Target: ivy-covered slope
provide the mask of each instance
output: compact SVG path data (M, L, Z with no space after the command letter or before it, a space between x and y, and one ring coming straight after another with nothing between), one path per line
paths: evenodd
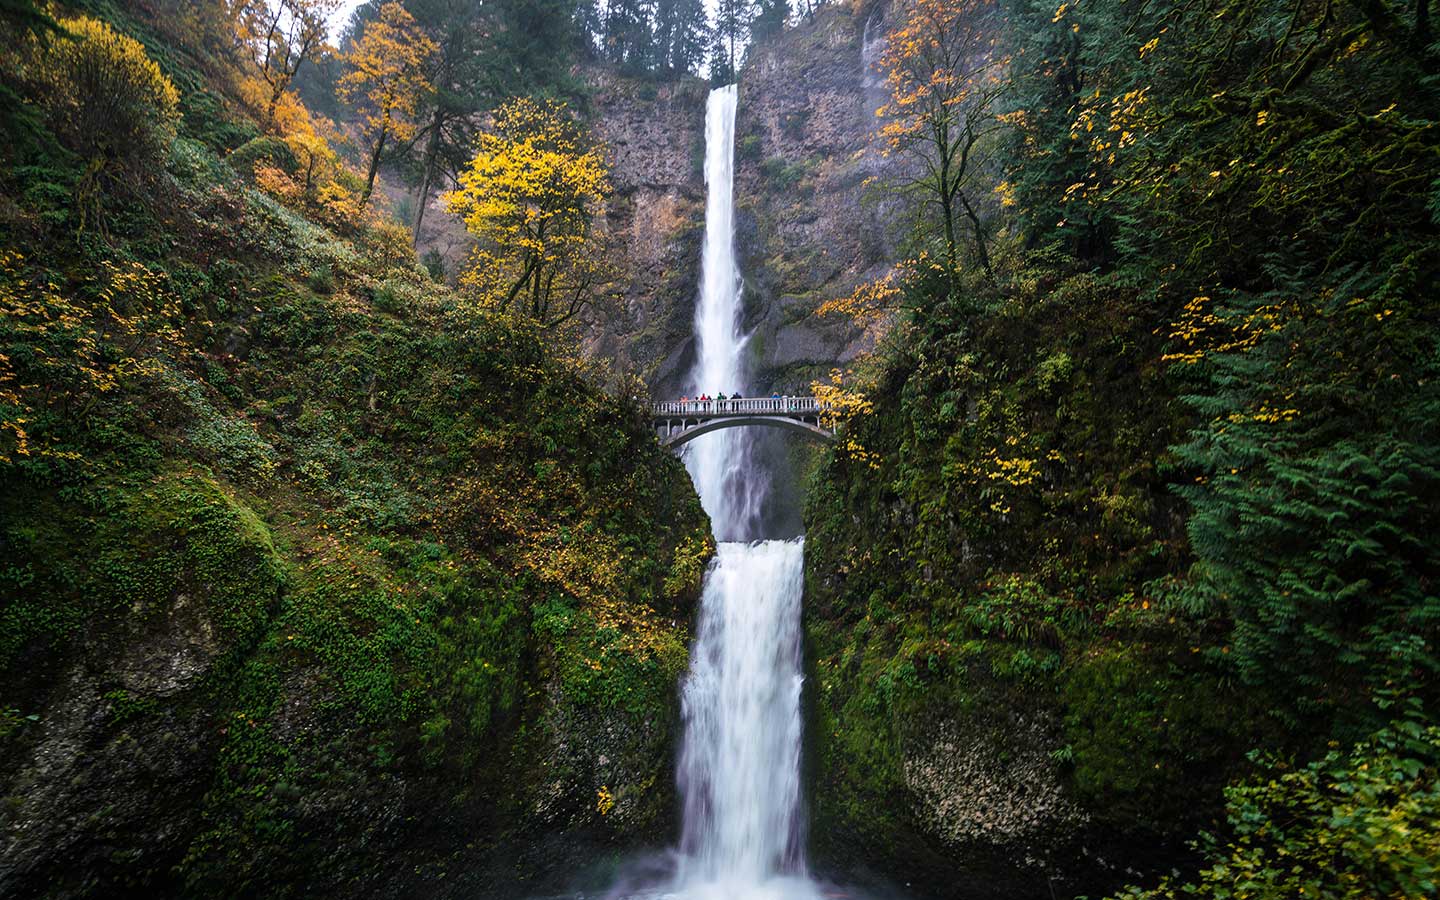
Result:
M1048 886L1103 885L1115 872L1172 861L1183 840L1219 809L1221 790L1256 737L1270 729L1257 696L1245 692L1213 661L1225 638L1213 625L1164 607L1167 576L1189 561L1181 503L1165 488L1168 447L1185 422L1173 404L1135 401L1174 393L1134 291L1093 275L1050 275L1019 285L1002 306L986 314L977 301L935 304L913 334L927 334L888 362L870 396L876 412L849 422L846 433L867 455L832 454L812 482L807 515L807 625L815 660L818 788L814 832L822 860L866 859L883 870L914 873L913 882L940 896L1042 896Z
M873 411L854 417L813 483L807 516L808 628L816 661L815 836L822 863L877 868L937 897L1095 896L1131 881L1137 896L1176 866L1183 873L1144 897L1308 896L1404 896L1435 877L1426 832L1436 815L1434 716L1440 697L1440 546L1433 534L1440 493L1437 159L1437 56L1425 10L1388 4L1216 0L1212 3L995 3L996 48L1010 61L993 157L1000 201L988 222L995 277L919 264L900 277L895 329L857 378ZM1278 753L1277 772L1324 758L1309 774L1275 781L1251 770L1250 751ZM1382 747L1394 749L1391 787L1373 791L1362 768ZM1213 867L1196 874L1185 845L1203 829L1216 836L1199 847ZM1312 812L1323 802L1352 811L1328 820Z
M0 174L0 686L0 894L17 897L415 895L513 895L617 848L668 834L676 681L685 664L688 620L711 544L704 515L680 464L660 449L631 403L605 395L528 324L466 310L384 226L324 229L249 185L254 131L175 49L115 12L186 89L176 135L149 171L94 182L87 223L73 198L86 179L85 159L49 126L44 101L27 96Z

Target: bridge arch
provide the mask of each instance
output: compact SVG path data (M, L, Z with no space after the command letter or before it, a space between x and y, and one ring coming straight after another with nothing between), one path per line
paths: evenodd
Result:
M662 447L677 448L702 435L726 428L757 426L785 429L800 434L809 439L832 443L835 439L834 434L815 423L795 418L770 415L731 415L702 420L661 437Z

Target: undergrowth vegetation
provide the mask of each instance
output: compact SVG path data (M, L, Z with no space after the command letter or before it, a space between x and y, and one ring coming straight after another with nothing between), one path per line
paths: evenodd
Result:
M86 15L56 14L62 34L24 33L3 53L5 90L23 98L0 150L0 677L0 752L8 762L6 824L73 821L59 839L38 825L12 887L110 895L117 889L279 895L444 871L459 846L480 854L556 821L606 834L652 834L669 813L663 781L690 608L713 543L682 467L656 444L630 397L612 398L526 319L472 309L417 264L403 228L343 214L343 192L325 186L350 177L315 143L260 135L239 101L213 88L197 62L204 53L101 1ZM67 739L92 748L66 772L74 794L50 801L13 779L33 778L32 755ZM388 846L423 812L467 836L404 843L411 862L398 868L356 834ZM100 775L114 755L157 743L189 749ZM138 803L168 824L159 834L123 818ZM56 712L62 702L94 712L82 722ZM148 777L149 789L94 779ZM599 787L613 798L606 816L594 809Z
M1034 720L1065 798L1084 811L1083 827L1054 812L1061 838L1035 831L993 838L1025 850L1074 837L1131 867L1130 879L1092 857L1095 875L1030 863L1043 875L1101 889L1206 857L1208 869L1133 896L1418 897L1436 890L1423 832L1434 815L1433 737L1425 725L1440 700L1440 602L1433 520L1440 503L1437 370L1436 64L1426 5L1255 2L957 3L996 18L1002 76L936 70L927 83L998 96L988 153L994 198L972 229L987 251L950 268L942 224L922 221L910 265L830 308L888 323L888 335L845 385L872 408L843 422L843 440L817 473L807 514L811 636L818 654L822 770L845 786L816 798L835 853L852 853L852 836L904 845L912 861L964 871L974 848L941 842L916 813L916 760L949 732L947 722L992 739L990 754L1014 761L1027 751L1014 722ZM1216 835L1188 852L1181 845L1202 828Z

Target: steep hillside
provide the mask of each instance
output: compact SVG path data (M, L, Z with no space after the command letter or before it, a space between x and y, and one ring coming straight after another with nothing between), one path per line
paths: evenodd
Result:
M974 39L956 67L990 53L1006 65L992 82L1004 104L984 115L1003 198L984 234L990 257L950 243L936 193L916 224L932 262L903 271L879 312L894 328L848 386L840 438L812 482L807 509L807 628L815 658L815 843L822 867L887 875L930 897L1013 899L1105 895L1153 898L1400 897L1433 893L1440 754L1433 712L1440 697L1440 548L1433 536L1440 495L1437 443L1440 246L1434 176L1440 106L1426 5L1380 17L1368 3L1324 7L1251 0L1222 4L914 4L903 49ZM936 86L975 86L953 68L914 58L900 81L910 101Z
M155 131L150 156L102 181L87 181L87 158L43 88L49 54L99 46L18 39L26 55L5 81L34 115L8 118L0 222L0 718L0 892L9 897L473 895L572 878L599 849L662 840L670 831L676 681L685 664L689 613L711 545L706 521L681 466L657 446L635 408L600 392L527 323L472 310L427 275L392 229L357 218L324 226L255 187L255 158L289 164L227 96L209 87L205 57L113 6L95 4L102 16L145 42L145 52L92 21L86 32L135 62L147 52L183 90L174 132ZM162 127L167 93L156 86L153 98Z

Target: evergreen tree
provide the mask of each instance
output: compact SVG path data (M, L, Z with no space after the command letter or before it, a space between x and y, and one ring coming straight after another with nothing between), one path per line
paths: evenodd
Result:
M656 48L655 65L657 70L672 73L696 73L704 62L709 31L703 0L656 0L654 38Z
M488 68L490 62L484 37L485 33L476 5L466 0L410 0L407 6L419 25L431 36L438 48L430 78L433 88L421 117L424 124L419 138L423 141L419 175L420 183L413 226L414 236L418 240L430 196L448 175L453 178L465 161L474 139L473 119L487 106Z
M603 47L604 57L622 70L634 73L647 70L651 64L655 48L655 35L652 29L652 3L648 0L610 0L605 12Z
M756 0L750 25L751 41L761 40L781 32L788 21L791 11L789 0Z
M733 65L726 36L717 28L712 32L712 36L709 58L709 74L712 85L721 86L733 83L735 79L735 69Z
M716 10L711 61L711 78L717 83L727 83L734 80L734 74L738 69L739 54L744 48L754 10L749 0L719 0ZM722 81L719 73L728 73Z

